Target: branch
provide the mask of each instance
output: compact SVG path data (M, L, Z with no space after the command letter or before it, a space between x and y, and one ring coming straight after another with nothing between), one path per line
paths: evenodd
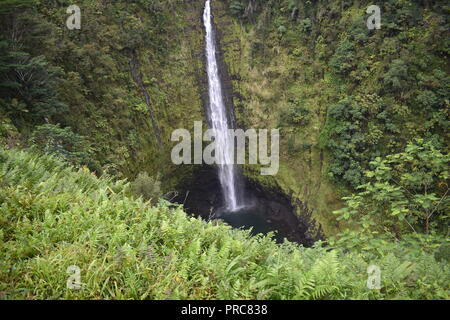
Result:
M439 206L441 202L445 199L447 194L450 189L449 187L443 196L439 201L437 205L436 205L434 209L427 218L428 219L432 216Z

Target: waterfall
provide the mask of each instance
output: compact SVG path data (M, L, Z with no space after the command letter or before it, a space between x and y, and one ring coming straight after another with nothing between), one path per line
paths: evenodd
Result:
M241 206L238 202L237 178L237 174L234 162L234 138L228 134L228 130L230 126L227 115L227 111L224 102L216 55L216 47L214 31L212 25L212 21L210 0L207 0L205 6L203 17L206 34L206 47L207 69L209 96L209 114L211 126L215 131L216 152L217 152L216 158L218 161L218 173L224 199L227 210L231 211L235 211Z

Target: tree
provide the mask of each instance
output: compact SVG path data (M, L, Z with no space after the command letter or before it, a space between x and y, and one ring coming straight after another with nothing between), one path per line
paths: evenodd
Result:
M43 24L30 12L22 9L29 6L34 1L7 1L5 6L0 11L0 17L2 17L2 31L0 35L0 92L3 100L2 107L17 120L26 117L41 121L45 118L50 118L54 115L67 111L67 106L58 97L58 83L62 81L63 69L50 65L44 55L31 55L32 43L40 41L45 28L41 28Z
M327 146L333 157L329 170L331 175L337 180L341 179L347 184L354 187L362 184L364 180L363 171L363 166L367 164L371 155L369 151L364 131L364 127L366 126L368 110L357 103L353 97L349 97L329 107L328 114L330 120L328 125L330 134L327 142Z
M58 125L46 124L45 125L37 126L32 135L30 141L34 149L40 152L55 155L72 164L77 166L86 165L92 170L100 173L101 169L99 165L89 157L90 148L88 143L84 137L73 132L70 127L62 128Z
M395 59L390 65L388 70L384 76L383 81L388 91L400 91L405 85L408 78L408 68L405 62L400 59Z
M238 1L234 0L232 1L231 2L229 8L232 14L238 17L242 16L243 12L244 14L244 9L245 9L242 3Z
M413 142L409 143L403 152L387 156L383 159L379 157L370 163L373 169L365 172L368 182L358 187L359 193L344 198L346 205L343 209L335 211L339 220L348 220L355 223L365 230L370 230L380 233L389 233L398 238L411 232L415 233L421 231L427 233L448 228L448 212L450 207L449 194L449 173L450 153L444 150L440 143L430 140L417 139Z
M63 72L61 68L51 66L46 60L44 56L31 57L27 54L22 54L17 60L10 75L11 82L19 84L13 91L17 92L16 97L24 104L25 108L19 111L29 112L33 117L40 118L50 118L55 115L60 114L68 110L67 105L58 99L57 88L58 83L61 79ZM18 111L13 109L12 111Z
M350 40L346 39L341 41L338 46L333 56L330 61L330 65L334 70L336 74L342 75L346 75L350 73L354 69L355 51L354 44Z
M310 119L310 112L309 108L296 99L290 99L287 110L281 114L280 119L280 126L296 127L300 127L304 126L308 124Z

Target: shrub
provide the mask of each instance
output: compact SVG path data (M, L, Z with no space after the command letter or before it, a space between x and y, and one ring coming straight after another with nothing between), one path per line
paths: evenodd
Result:
M299 24L300 28L301 31L305 33L309 33L311 30L312 24L311 19L307 18L302 20L301 20Z
M239 17L241 17L244 13L245 9L243 4L241 2L234 0L230 2L229 8L230 10L232 15Z
M387 91L398 91L404 87L408 78L408 68L405 62L400 59L395 59L390 65L388 70L384 76L383 81Z
M336 74L342 75L346 75L350 73L354 69L355 65L354 61L355 59L355 51L354 44L349 40L347 39L340 42L335 52L330 61L330 65L333 69Z
M161 183L157 177L150 177L146 172L142 172L138 174L136 179L132 182L131 187L133 194L137 196L142 196L144 200L151 201L155 204L162 195L161 188Z
M364 127L366 123L367 109L362 107L355 101L352 96L329 107L328 115L330 119L329 125L330 136L326 144L333 156L329 170L332 176L336 179L342 179L343 182L351 186L357 186L363 182L363 166L370 158L370 154L367 153L368 146L364 132Z
M37 126L33 132L30 139L31 144L34 149L40 152L54 155L68 162L73 165L79 166L86 165L93 171L95 171L100 174L101 172L101 168L99 164L90 158L90 145L84 137L73 132L70 127L62 128L58 125L46 124L45 125Z
M367 183L358 187L359 193L346 198L346 207L336 212L340 219L351 220L377 231L381 233L390 232L399 237L405 234L418 231L429 233L433 231L447 232L445 226L449 225L447 212L450 204L447 194L449 190L448 186L449 178L448 166L450 162L450 154L439 150L439 146L435 145L430 141L418 139L413 143L409 143L403 152L387 156L383 159L379 157L370 162L373 170L366 171Z
M281 114L280 119L280 126L304 126L308 124L310 120L310 112L309 108L297 100L290 100L286 111Z

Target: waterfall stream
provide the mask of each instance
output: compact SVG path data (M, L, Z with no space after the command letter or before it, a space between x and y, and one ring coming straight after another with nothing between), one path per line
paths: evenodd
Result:
M231 126L227 116L227 112L224 101L216 54L216 46L214 30L212 24L212 20L210 0L206 0L203 18L204 24L206 31L206 47L207 69L209 96L209 114L211 127L215 130L215 137L218 166L218 172L226 209L232 212L238 210L241 206L238 195L237 173L234 163L234 138L228 134L228 130Z
M235 136L230 133L235 126L232 104L228 104L226 70L220 70L224 66L221 56L220 45L216 37L216 31L211 10L211 0L206 0L203 15L203 21L206 32L205 41L206 70L208 81L208 87L209 101L206 107L206 115L214 141L214 158L217 168L207 165L197 166L191 177L179 185L180 195L176 197L175 202L182 204L188 214L201 217L208 221L219 219L235 228L251 229L251 234L266 234L270 231L274 233L273 238L280 243L287 239L310 247L317 240L322 238L320 232L310 235L309 228L314 231L314 223L310 218L310 213L304 208L305 216L297 216L290 198L278 190L268 190L257 182L245 178L234 161L235 152L237 148L235 144ZM219 190L222 196L218 195Z

